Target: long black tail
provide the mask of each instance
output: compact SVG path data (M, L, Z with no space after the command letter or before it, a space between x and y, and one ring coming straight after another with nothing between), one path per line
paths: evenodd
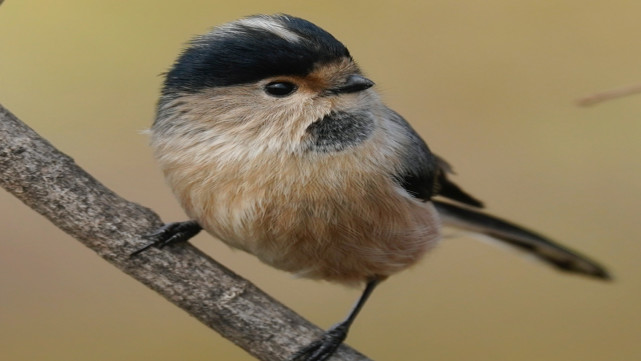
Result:
M486 235L494 239L499 240L531 254L537 258L564 271L574 272L606 280L611 278L607 271L597 263L546 238L541 235L509 222L484 213L441 201L431 200L441 215L444 225L466 230Z

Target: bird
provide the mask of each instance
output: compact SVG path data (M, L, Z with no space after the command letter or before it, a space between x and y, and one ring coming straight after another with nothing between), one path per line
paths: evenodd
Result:
M506 243L560 270L606 280L611 278L607 270L594 261L538 233L483 211L484 204L452 181L452 167L444 158L434 153L406 120L383 103L372 80L366 77L344 44L312 22L286 14L248 16L219 26L191 40L166 73L151 131L151 146L160 169L190 220L165 224L147 237L149 242L131 254L136 255L153 246L160 248L172 243L185 242L203 229L233 248L248 252L267 264L297 276L363 288L363 292L346 318L326 331L323 336L295 352L289 360L323 361L329 358L346 338L350 327L375 288L387 278L416 264L440 242L443 226L455 227Z

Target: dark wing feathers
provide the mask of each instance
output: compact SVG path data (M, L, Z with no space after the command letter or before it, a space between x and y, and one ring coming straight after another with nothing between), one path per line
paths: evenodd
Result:
M447 178L447 174L452 173L451 166L442 158L432 153L424 141L407 122L404 118L391 110L390 110L390 120L402 127L409 140L406 146L405 156L403 160L404 165L402 173L396 175L397 182L410 194L415 197L424 201L429 201L433 197L438 195L474 207L482 207L482 203L478 200L463 190Z
M487 236L510 245L520 250L528 252L540 260L562 270L586 275L602 279L610 279L608 272L597 263L577 253L566 248L543 236L520 226L507 221L481 212L472 208L483 208L482 203L448 179L448 175L453 173L450 165L442 158L432 153L422 139L400 115L392 112L391 120L403 127L409 135L410 141L407 146L405 154L403 173L395 176L397 182L411 195L424 201L431 201L439 212L444 224ZM463 205L432 199L434 197L441 197Z
M402 171L394 176L397 183L405 189L412 196L425 201L429 201L434 194L437 169L437 162L435 158L424 141L407 122L404 118L389 108L389 119L403 129L404 135L408 141L405 145L404 157L402 160Z
M453 173L452 168L449 163L439 156L434 154L435 159L438 166L436 176L436 191L437 195L458 202L474 207L481 208L483 207L483 203L465 191L456 184L448 179L447 175Z
M396 181L411 195L424 201L428 201L435 196L439 196L474 207L483 207L482 202L470 195L457 185L449 180L447 175L452 173L452 169L448 162L431 152L426 144L423 140L406 121L403 117L389 109L390 115L390 120L402 127L409 140L406 146L403 162L403 172L395 176Z

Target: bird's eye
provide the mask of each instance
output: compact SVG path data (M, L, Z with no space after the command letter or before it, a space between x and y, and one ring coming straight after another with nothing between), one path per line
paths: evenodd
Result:
M272 82L266 85L264 89L266 93L272 96L279 97L284 97L289 95L293 93L297 90L297 86L290 82L284 82L278 81L280 82Z

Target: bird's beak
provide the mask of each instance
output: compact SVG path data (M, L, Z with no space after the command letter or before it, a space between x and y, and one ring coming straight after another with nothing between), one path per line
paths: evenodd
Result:
M345 82L336 87L331 89L330 91L335 94L353 93L368 89L368 88L372 87L375 83L369 79L361 75L357 74L352 74L346 78Z

